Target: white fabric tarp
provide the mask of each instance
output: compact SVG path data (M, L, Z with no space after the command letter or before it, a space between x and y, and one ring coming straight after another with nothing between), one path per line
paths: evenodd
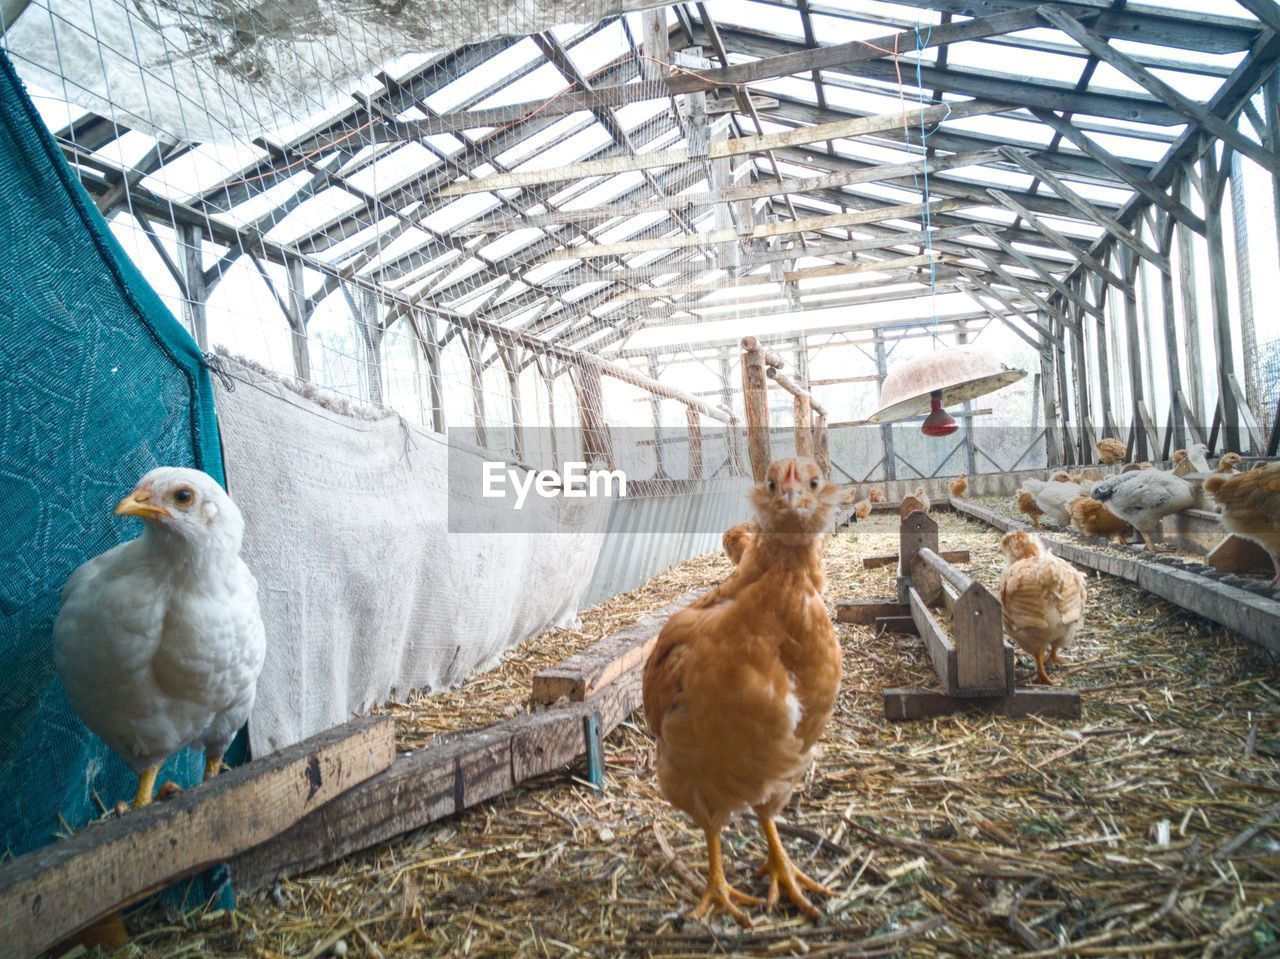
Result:
M658 5L654 0L414 0L400 4L369 0L298 0L286 3L251 0L33 0L3 35L23 78L125 126L187 143L244 141L294 125L350 101L366 77L383 66L395 73L395 58L419 56L501 36L521 36L561 25L594 23L608 16Z
M572 621L596 563L607 519L608 501L530 498L524 509L542 511L541 523L566 533L449 534L447 527L449 456L480 457L476 451L459 451L439 435L416 428L394 414L370 419L339 413L302 396L277 380L226 359L235 389L216 388L229 491L246 516L245 559L257 578L269 649L249 730L254 751L259 757L345 721L393 695L417 688L442 689L495 664L511 646L547 627ZM452 507L476 510L497 509L472 491L454 489Z

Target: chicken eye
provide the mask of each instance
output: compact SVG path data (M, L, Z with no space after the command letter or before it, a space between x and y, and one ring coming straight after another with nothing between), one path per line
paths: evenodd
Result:
M810 479L809 488L812 490L817 490L819 485L818 477L815 477Z
M173 495L173 501L180 505L188 505L194 500L194 492L188 488L179 488Z
M777 484L774 480L770 479L767 483L767 487L770 492L776 492L777 488Z

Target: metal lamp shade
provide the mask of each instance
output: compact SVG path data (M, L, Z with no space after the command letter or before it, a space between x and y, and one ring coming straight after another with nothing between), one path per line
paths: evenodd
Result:
M983 354L968 350L951 349L926 355L897 366L886 375L881 392L881 407L868 420L873 423L891 422L930 412L932 393L941 391L942 406L959 403L1000 389L1026 376L1026 371L1011 368Z

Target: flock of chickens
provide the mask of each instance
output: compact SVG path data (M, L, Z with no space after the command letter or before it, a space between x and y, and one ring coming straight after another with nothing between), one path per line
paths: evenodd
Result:
M814 748L834 711L842 672L842 652L824 598L823 546L845 491L825 479L813 459L775 461L751 495L756 520L725 532L723 545L735 568L722 583L670 618L642 671L646 718L657 742L657 777L662 795L703 829L709 851L708 878L695 917L721 911L749 926L744 906L774 907L782 894L810 917L820 915L808 895L831 892L796 868L782 844L775 820L812 761ZM214 479L194 469L162 468L147 473L115 512L143 520L143 534L81 565L67 582L54 634L56 664L70 701L82 718L140 776L136 807L151 802L157 772L165 758L192 744L206 750L206 778L217 774L223 752L249 716L266 649L255 579L238 555L245 526L239 510ZM1056 474L1045 482L1028 480L1018 503L1039 527L1040 516L1099 535L1122 536L1132 525L1149 544L1161 516L1201 503L1206 493L1219 503L1224 527L1260 542L1280 564L1280 463L1238 474L1239 458L1224 457L1210 476L1203 447L1192 447L1168 472L1137 467L1113 477ZM1020 531L1005 535L1000 548L1006 565L999 586L1005 630L1036 660L1038 682L1050 682L1046 669L1081 628L1087 597L1084 575L1043 548L1036 536ZM727 884L719 835L732 814L753 810L766 840L767 858L756 875L770 879L766 899L750 896ZM903 501L902 510L931 508L921 487ZM854 511L864 517L884 493L875 489ZM1106 439L1097 445L1104 457L1119 454ZM962 497L968 482L962 476L950 490Z
M1097 468L1072 475L1060 470L1047 480L1025 479L1016 497L1017 508L1040 530L1042 517L1052 524L1124 544L1136 529L1149 551L1163 548L1156 543L1162 518L1193 508L1218 512L1222 526L1229 532L1258 543L1271 556L1277 574L1270 587L1280 589L1280 463L1260 463L1251 471L1241 472L1242 457L1228 452L1211 468L1203 443L1188 448L1174 452L1171 470L1156 470L1151 463L1127 463L1120 474L1105 476ZM1094 444L1103 463L1114 466L1125 462L1128 452L1121 442L1107 437Z

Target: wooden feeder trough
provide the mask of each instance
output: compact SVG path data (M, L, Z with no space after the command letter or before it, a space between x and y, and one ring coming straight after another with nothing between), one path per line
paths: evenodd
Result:
M961 571L939 553L937 523L924 511L913 511L901 519L897 600L840 603L837 610L838 621L879 626L891 631L916 633L924 641L942 689L887 688L883 691L885 718L897 720L930 718L962 711L978 711L1013 716L1036 714L1073 719L1080 715L1080 693L1075 689L1015 686L1014 648L1004 641L1000 602L990 590ZM932 609L943 605L952 618L954 639L942 627Z

